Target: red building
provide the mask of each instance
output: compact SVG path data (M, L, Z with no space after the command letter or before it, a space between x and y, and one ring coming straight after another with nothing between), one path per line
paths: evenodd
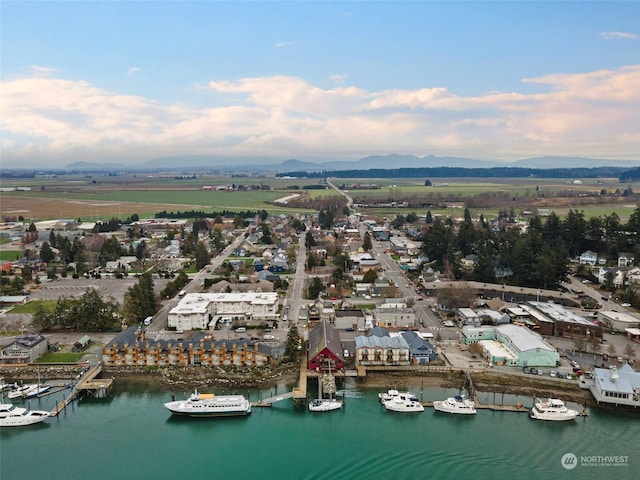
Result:
M327 371L330 369L334 371L344 369L344 363L343 350L338 332L328 322L322 321L309 333L309 371Z

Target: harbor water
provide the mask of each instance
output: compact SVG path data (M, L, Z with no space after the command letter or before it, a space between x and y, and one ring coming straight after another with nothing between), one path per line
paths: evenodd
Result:
M381 389L366 389L355 386L346 389L344 410L327 413L312 413L303 408L294 408L290 399L274 403L271 408L255 408L249 417L195 419L172 416L162 405L172 397L182 398L190 393L160 391L146 383L117 380L109 397L104 399L84 399L69 406L60 416L31 427L0 429L0 479L5 480L25 478L52 479L220 479L224 478L301 479L441 479L458 478L481 479L636 479L640 473L640 414L625 414L591 408L588 415L569 422L544 422L530 419L526 413L481 410L471 416L441 414L428 407L421 414L401 414L386 412L376 396ZM420 384L409 388L426 402L458 394L457 390L435 388L422 391ZM531 398L485 394L483 401L532 404ZM253 401L286 391L290 386L281 385L276 390L216 393L247 393ZM32 409L51 409L62 394L29 401ZM568 404L579 409L583 406Z

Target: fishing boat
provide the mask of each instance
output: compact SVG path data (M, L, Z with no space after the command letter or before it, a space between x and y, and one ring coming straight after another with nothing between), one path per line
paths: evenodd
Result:
M433 404L435 410L446 413L471 415L476 414L475 402L460 395L453 396L442 401L435 401Z
M32 425L43 421L50 416L49 412L36 410L29 410L25 408L15 406L11 404L0 403L0 427L12 427Z
M213 417L236 416L245 416L250 414L252 407L251 402L242 395L229 395L201 394L196 389L187 400L173 401L164 404L164 406L174 414L193 417Z
M415 395L409 392L400 392L398 395L382 403L386 410L390 411L403 413L422 412L424 411L424 407Z
M540 420L557 421L566 421L575 419L579 412L575 410L567 408L563 401L559 399L550 398L546 400L535 399L537 400L534 404L533 408L529 411L529 416L534 419Z

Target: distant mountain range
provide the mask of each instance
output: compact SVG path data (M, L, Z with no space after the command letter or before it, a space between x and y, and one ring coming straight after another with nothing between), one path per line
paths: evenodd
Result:
M576 157L567 157L551 156L528 158L510 162L471 158L429 155L422 157L411 155L370 155L355 161L339 161L315 162L292 159L278 162L278 157L230 157L208 156L188 156L156 158L140 164L132 165L108 163L75 162L65 166L62 170L73 171L163 171L184 172L188 171L251 172L279 172L302 171L315 172L327 170L351 170L440 167L473 168L485 168L506 167L547 169L556 168L591 168L608 166L615 167L632 168L640 166L640 161L630 161Z

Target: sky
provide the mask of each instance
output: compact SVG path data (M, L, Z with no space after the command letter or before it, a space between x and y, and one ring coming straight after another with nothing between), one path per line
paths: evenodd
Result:
M632 165L640 164L640 2L522 1L487 2L277 1L157 1L0 1L0 164L1 168L39 167L57 168L75 162L111 162L133 165L161 157L201 155L230 159L251 157L316 161L355 160L368 155L401 154L451 156L507 161L549 155L629 160Z

